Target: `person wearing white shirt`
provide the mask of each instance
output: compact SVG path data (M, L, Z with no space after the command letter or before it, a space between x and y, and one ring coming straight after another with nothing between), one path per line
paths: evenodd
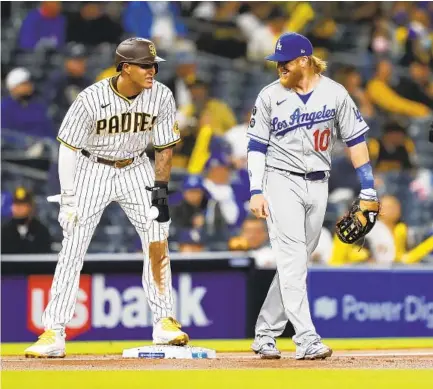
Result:
M251 113L249 109L245 114L244 122L233 127L227 131L224 135L225 140L229 143L231 150L231 154L232 162L237 169L246 168L247 162L247 153L248 143L247 132L246 130L249 124Z
M252 61L263 61L263 57L264 57L274 50L275 44L279 36L284 33L287 20L287 18L283 11L280 7L275 7L271 12L268 17L265 25L258 26L248 37L247 54L247 58Z

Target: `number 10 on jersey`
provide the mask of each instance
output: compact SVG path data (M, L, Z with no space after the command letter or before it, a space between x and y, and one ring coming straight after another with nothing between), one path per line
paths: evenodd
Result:
M314 139L314 148L316 152L325 151L327 150L329 145L331 132L329 128L327 128L323 130L318 129L313 133Z

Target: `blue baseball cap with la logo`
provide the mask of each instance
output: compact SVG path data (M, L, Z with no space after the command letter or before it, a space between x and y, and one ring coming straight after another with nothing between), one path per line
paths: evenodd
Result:
M290 61L301 56L309 56L313 54L313 47L310 41L304 36L300 34L294 33L286 33L281 35L276 44L275 49L275 53L264 58L269 61L280 62L285 62Z

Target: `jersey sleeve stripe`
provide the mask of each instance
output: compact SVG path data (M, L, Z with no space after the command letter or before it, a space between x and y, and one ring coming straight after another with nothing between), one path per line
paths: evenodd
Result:
M365 127L360 130L356 133L351 136L350 138L344 139L342 140L345 142L347 142L356 138L361 135L362 135L368 131L369 127L367 124Z
M67 147L75 151L79 150L81 150L70 145L61 139L62 138L57 137L56 139L61 143Z
M346 144L348 147L352 147L360 143L365 142L366 139L365 138L364 134L361 135L353 139L346 142Z
M248 152L255 151L265 154L266 154L268 146L268 145L261 142L259 142L253 139L250 139L248 145Z
M163 145L157 145L159 146L154 145L154 148L159 149L163 149L178 143L183 139L179 138L178 139L170 143Z
M255 134L247 133L247 137L249 137L262 143L268 144L269 142L270 141L266 139L256 135Z

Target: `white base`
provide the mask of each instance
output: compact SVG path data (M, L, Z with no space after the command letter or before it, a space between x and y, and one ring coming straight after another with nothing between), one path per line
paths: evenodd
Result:
M156 345L152 346L145 346L136 348L126 349L122 353L123 358L159 359L212 359L216 358L216 352L215 350L198 347L184 346Z

